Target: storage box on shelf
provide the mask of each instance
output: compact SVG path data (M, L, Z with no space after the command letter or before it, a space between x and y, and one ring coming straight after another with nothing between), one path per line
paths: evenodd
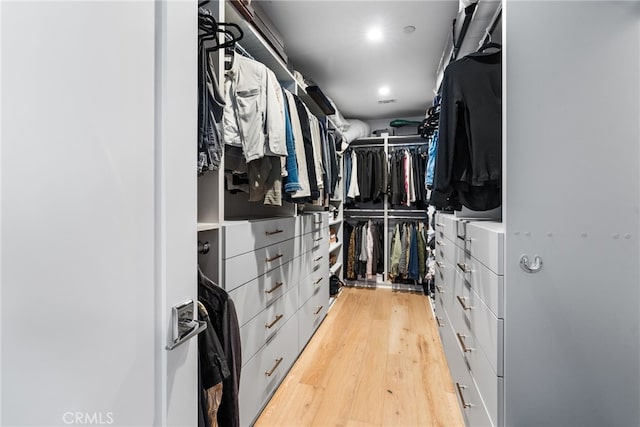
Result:
M502 223L461 220L452 215L436 214L436 239L435 312L444 348L463 414L467 425L503 425L504 386L503 351L504 335L504 310L503 251L504 229Z

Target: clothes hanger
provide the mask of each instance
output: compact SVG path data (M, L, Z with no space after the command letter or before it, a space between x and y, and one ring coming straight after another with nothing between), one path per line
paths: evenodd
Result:
M477 52L483 52L488 49L493 48L500 50L502 49L502 45L499 43L493 42L491 38L491 34L488 30L485 30L486 35L484 43L480 46Z

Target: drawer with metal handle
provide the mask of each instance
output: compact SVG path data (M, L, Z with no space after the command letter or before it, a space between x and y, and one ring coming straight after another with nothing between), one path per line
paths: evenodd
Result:
M247 253L223 260L224 269L223 269L225 289L229 291L262 275L272 270L276 269L289 262L293 259L294 251L293 239L259 249L254 252Z
M252 319L240 328L243 365L266 344L295 313L298 307L297 290L293 287L272 304L258 314Z
M273 303L291 288L297 287L299 281L300 269L299 263L295 259L287 263L229 291L230 298L234 301L239 324L241 326L245 324L268 306Z
M287 373L298 355L298 320L296 314L286 321L276 335L242 367L242 372L239 389L240 425L252 425L263 406L272 395Z
M299 337L299 341L302 349L306 344L327 314L329 301L328 294L328 283L326 288L327 292L317 292L302 305L298 313L300 326ZM327 281L323 280L317 285L321 285Z
M460 342L453 329L446 324L440 331L444 351L446 355L447 361L462 414L465 420L465 424L469 426L487 426L496 425L491 423L489 413L486 408L465 361Z
M292 216L288 218L282 218L263 220L241 221L227 221L223 226L223 231L224 235L223 242L223 258L225 259L249 252L294 238L295 228L295 220Z
M498 319L466 282L461 282L462 288L456 289L454 308L448 312L453 328L467 338L466 341L470 347L483 352L497 376L503 376L503 361L504 323L502 319Z

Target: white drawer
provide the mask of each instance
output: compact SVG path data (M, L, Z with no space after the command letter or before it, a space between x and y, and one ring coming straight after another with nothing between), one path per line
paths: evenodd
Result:
M467 224L466 233L466 249L470 252L472 256L478 260L496 274L500 275L504 275L504 225L501 223L485 221L477 221Z
M436 259L442 261L447 261L451 263L455 263L456 257L457 252L462 251L455 243L446 238L442 237L437 237L435 243Z
M441 335L442 341L458 401L467 426L476 427L493 426L491 419L485 407L478 390L468 368L456 338L453 331L450 327L446 326L441 329Z
M269 271L279 267L289 262L293 259L294 249L293 239L282 242L234 257L224 260L224 285L226 290L229 291L260 276Z
M448 308L452 303L454 288L454 280L457 280L453 264L443 261L437 260L435 266L435 291L437 296L439 296L442 301L445 308Z
M327 212L316 212L312 213L306 213L300 216L301 220L300 225L300 234L307 234L313 231L318 231L329 227L329 217Z
M446 309L455 330L468 336L471 347L483 352L489 361L496 375L503 376L503 320L496 317L469 286L466 281L460 280L454 292L454 302L451 310Z
M443 214L439 213L436 217L436 239L443 237L447 238L452 241L455 241L457 237L457 219L451 214Z
M298 313L299 319L299 351L303 349L326 315L328 310L329 300L329 292L328 285L319 290L301 307Z
M323 268L317 270L308 275L305 279L301 280L299 286L299 297L298 306L302 306L304 304L314 295L322 289L326 289L328 296L329 283L328 265Z
M484 403L486 409L494 425L504 425L499 409L499 404L503 395L504 386L503 382L503 378L496 376L486 357L480 352L469 352L466 356L472 377L475 381L478 391Z
M246 364L249 359L275 335L278 331L295 313L298 307L297 289L293 288L247 323L240 328L240 332L242 349L242 365Z
M242 326L254 317L260 312L287 292L290 288L297 288L300 272L300 266L297 260L294 259L278 268L274 269L255 279L230 291L229 294L235 303L239 325Z
M240 425L244 427L252 424L267 401L276 389L298 356L298 323L297 315L291 318L280 330L273 339L242 368L239 391Z
M322 229L323 230L313 231L303 236L302 239L304 239L304 246L307 252L315 248L324 247L329 248L329 235L328 230Z
M223 258L226 259L280 242L294 238L295 228L295 217L273 219L249 221L233 221L225 222L223 226L224 232L224 245Z
M456 266L458 273L462 275L471 287L498 318L504 318L504 276L500 276L493 272L477 259L471 256L468 252L460 251L458 260Z

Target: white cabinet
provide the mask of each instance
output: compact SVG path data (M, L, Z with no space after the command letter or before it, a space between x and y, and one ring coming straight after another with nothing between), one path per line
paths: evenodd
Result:
M435 310L444 348L465 420L469 426L502 425L504 374L504 282L501 268L502 264L504 235L502 224L478 221L460 221L452 215L438 214L436 218L436 243Z
M222 254L224 269L224 284L237 307L242 347L242 369L240 389L240 403L241 425L248 426L254 421L327 313L329 298L328 240L328 215L324 212L288 218L265 219L258 221L227 221L223 226L224 248L230 251ZM232 238L236 240L232 243L227 241Z

